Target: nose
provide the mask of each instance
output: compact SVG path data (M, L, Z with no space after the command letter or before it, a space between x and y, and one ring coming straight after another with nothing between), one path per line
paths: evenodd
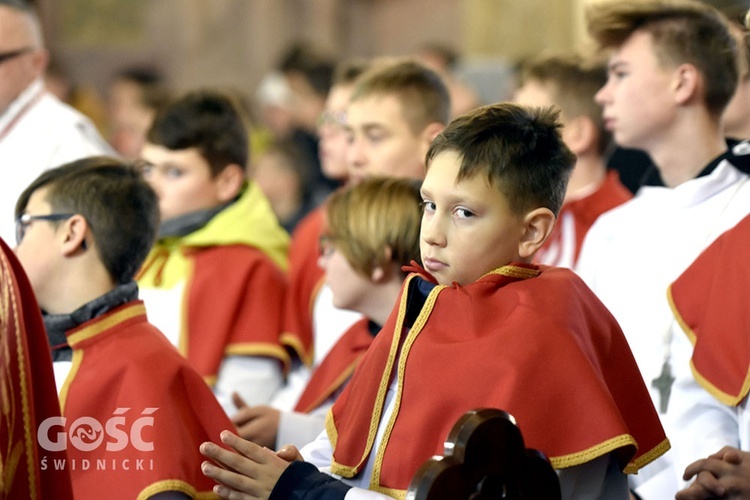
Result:
M346 151L346 161L350 171L359 171L363 169L367 162L367 158L364 151L362 141L355 138L351 139Z
M611 94L610 89L610 80L608 79L604 86L597 91L594 97L596 103L602 106L610 102L610 98Z
M423 216L421 227L421 239L427 244L431 246L445 246L446 242L446 233L442 225L441 219L434 214L433 214Z

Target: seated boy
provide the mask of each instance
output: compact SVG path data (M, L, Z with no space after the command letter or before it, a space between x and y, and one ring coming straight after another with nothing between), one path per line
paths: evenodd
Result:
M145 160L144 175L158 195L162 222L156 244L147 258L137 278L144 300L154 315L152 320L179 349L213 388L218 399L229 415L235 411L230 395L237 391L248 404L263 404L269 401L282 382L282 364L288 357L279 340L286 283L283 273L289 237L279 224L267 200L256 184L247 181L245 168L248 158L248 135L239 108L229 95L217 91L201 90L189 93L159 111L149 132L141 156Z
M630 191L621 183L615 170L608 171L606 162L611 143L611 135L605 128L600 106L595 103L594 95L607 82L607 67L573 54L567 55L542 54L528 60L522 65L519 86L513 99L520 104L536 106L556 105L561 109L562 136L567 146L576 156L576 164L569 181L563 205L550 238L535 256L534 261L543 264L573 268L577 260L584 237L598 216L633 197Z
M58 451L67 447L68 460L48 464L48 468L61 466L70 472L75 498L194 498L209 491L211 483L199 473L200 456L194 448L231 424L202 378L147 319L133 276L151 247L158 227L158 204L155 194L134 168L111 157L90 157L44 172L21 194L16 207L18 241L16 251L41 307L53 358L63 419L40 426L38 436L46 448Z
M239 435L248 440L273 448L286 444L303 445L313 440L324 429L325 415L347 382L357 364L388 317L397 298L406 275L402 268L419 259L419 229L422 212L418 181L394 178L373 177L333 193L325 205L327 230L322 238L319 264L325 271L325 283L331 290L333 306L359 313L364 316L345 331L314 370L309 381L296 402L295 411L283 411L267 406L240 409L238 415L253 413L253 419L238 427Z
M283 498L308 490L333 489L352 499L362 488L401 498L417 468L428 458L443 451L443 443L451 427L465 411L483 406L505 409L517 419L527 446L543 451L558 471L564 498L628 499L627 473L632 473L667 450L669 445L621 330L606 309L571 270L528 264L552 230L575 158L561 140L557 115L550 109L530 109L506 103L481 108L455 120L434 140L427 154L427 173L421 190L424 203L420 245L423 266L407 278L396 306L327 417L327 431L301 451L307 461L292 462L224 431L221 440L239 452L233 453L206 442L200 451L225 466L226 470L205 462L202 471L222 484L213 490L226 498L232 489ZM324 468L344 481L321 477L314 466Z

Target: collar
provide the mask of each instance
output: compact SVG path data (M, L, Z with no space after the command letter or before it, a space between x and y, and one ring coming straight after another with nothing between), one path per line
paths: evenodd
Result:
M66 333L84 323L102 315L119 306L138 298L138 288L135 280L125 284L119 285L109 292L85 304L70 314L51 314L43 313L44 323L52 353L53 361L70 361L72 357L72 351L67 342Z
M240 195L238 197L226 203L219 206L192 212L172 218L163 222L160 226L158 237L159 240L171 237L184 237L206 226L214 216L236 201Z
M42 79L37 79L30 84L8 107L0 116L0 137L5 134L26 111L39 99L45 94L45 87Z
M664 187L666 186L661 177L658 168L652 164L646 171L641 182L641 186L651 186ZM722 160L727 159L729 155L729 151L726 151L714 159L705 167L698 174L695 178L705 177L711 174L721 162Z

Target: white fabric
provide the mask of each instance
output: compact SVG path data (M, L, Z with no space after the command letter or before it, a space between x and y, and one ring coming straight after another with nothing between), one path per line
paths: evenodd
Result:
M0 117L0 134L7 131L0 139L0 237L14 245L14 209L18 196L43 171L77 159L93 155L114 154L110 146L104 141L88 118L43 90L43 81L37 80L16 99ZM35 101L41 92L43 97Z
M728 445L745 450L750 450L750 415L746 409L747 399L743 400L736 408L722 404L698 384L693 376L689 366L685 364L680 366L676 371L668 415L668 425L675 437L672 442L676 475L682 489L689 483L682 480L682 474L689 464L716 452ZM692 345L682 330L677 326L674 331L673 344L673 352L681 357L690 358L693 350Z
M231 398L233 392L238 392L248 406L268 404L283 384L283 374L278 360L269 358L252 356L227 356L223 361L219 369L213 389L218 401L229 417L238 411ZM169 289L139 287L139 296L144 301L148 314L149 322L156 326L177 348L182 327L182 306L186 283L182 280Z
M586 235L576 270L613 314L623 330L657 409L661 400L652 382L661 372L665 357L669 351L670 335L674 320L666 295L667 288L710 242L727 229L733 226L750 212L750 184L748 177L723 160L711 174L688 181L675 188L644 186L634 198L599 217ZM652 497L642 494L640 488L653 473L671 465L671 451L634 476L634 483L645 500L672 498L678 489L673 470L656 476L665 482ZM671 357L672 369L689 361L674 352ZM671 434L663 414L662 420L669 438Z
M330 404L325 404L308 414L289 411L281 411L276 440L276 450L285 445L291 444L298 448L302 448L309 443L315 440L320 433L325 430L325 422L326 414L334 402L331 401Z
M68 376L72 367L72 361L55 361L53 364L53 372L55 380L58 395L60 394L62 387Z
M629 496L627 476L621 473L614 457L607 454L583 465L556 471L560 482L563 500L627 500ZM386 496L367 491L374 466L375 451L379 449L386 426L394 409L394 402L397 389L397 380L395 376L387 392L384 410L377 431L372 450L362 471L356 478L344 479L330 471L333 453L333 449L325 430L312 442L300 450L305 461L312 463L320 470L333 476L354 487L346 496L346 500L365 500L369 498L390 498Z

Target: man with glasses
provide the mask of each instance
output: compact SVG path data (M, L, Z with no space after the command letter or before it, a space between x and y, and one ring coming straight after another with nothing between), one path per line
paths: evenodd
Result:
M13 203L23 189L27 185L44 170L78 158L99 154L111 153L111 149L101 137L90 120L56 98L44 89L43 76L50 57L44 45L40 21L32 6L25 0L0 0L0 237L11 242L13 237Z

